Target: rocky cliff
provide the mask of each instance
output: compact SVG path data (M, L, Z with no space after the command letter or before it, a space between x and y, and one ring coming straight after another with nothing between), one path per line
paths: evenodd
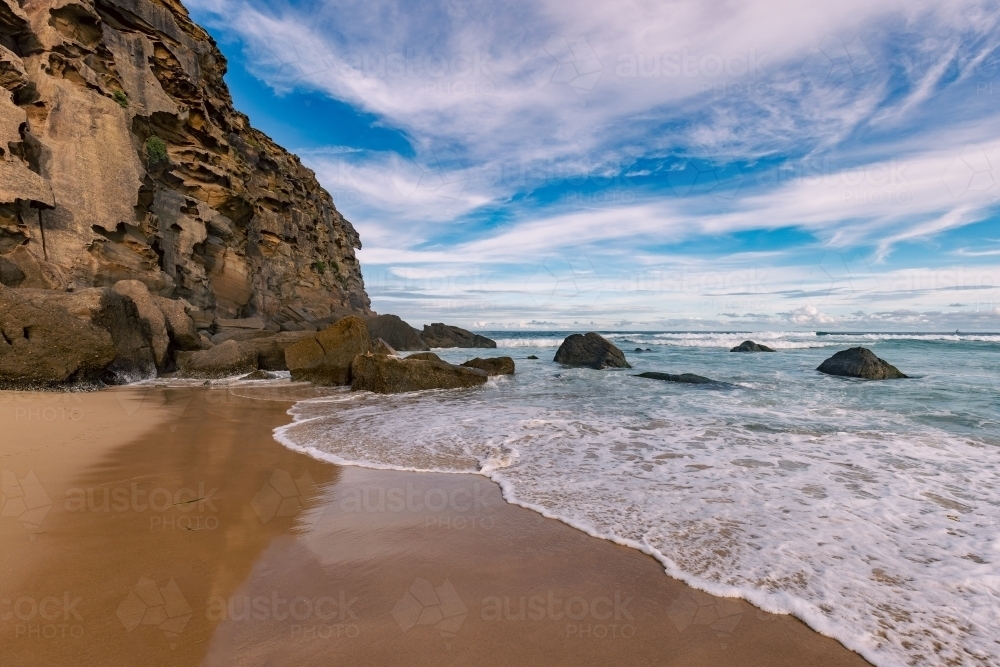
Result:
M223 78L227 63L210 36L192 21L178 0L0 0L0 282L7 286L63 290L107 286L128 278L143 282L155 296L184 299L214 318L257 318L277 326L371 310L354 250L361 247L359 237L308 168L249 124L247 117L236 111Z

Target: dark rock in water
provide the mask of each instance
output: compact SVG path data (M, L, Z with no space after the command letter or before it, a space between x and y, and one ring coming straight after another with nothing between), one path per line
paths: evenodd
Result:
M365 321L359 317L351 316L342 319L316 335L305 339L287 348L285 352L286 360L293 381L306 381L325 386L342 386L351 384L351 365L356 356L368 353L371 347L369 333Z
M432 352L420 352L418 353L406 356L406 359L429 361L433 361L442 362L443 360L436 354Z
M502 375L511 375L515 373L515 365L514 360L510 357L499 357L495 358L476 358L465 362L460 365L464 367L475 368L485 371L489 376Z
M636 375L636 377L678 383L704 385L706 384L719 385L725 385L728 383L722 383L699 375L687 373L675 375L666 373L654 372L647 372Z
M372 340L372 346L371 350L374 355L399 356L396 350L384 340L382 338L378 338Z
M31 304L15 290L0 287L0 388L13 389L55 388L59 386L97 384L117 355L111 335L104 329L58 307Z
M748 340L742 343L738 346L731 349L730 352L774 352L775 350L764 345L758 344L752 341Z
M182 377L203 378L221 378L245 374L257 370L258 356L255 350L245 347L236 341L228 340L207 350L192 352L182 364L179 373Z
M642 353L643 351L643 349L641 348L635 348L634 352L638 353Z
M538 357L534 355L531 355L527 357L527 359L532 360L536 360L540 359Z
M652 351L651 348L646 348L645 352L650 352Z
M420 332L395 315L388 314L369 317L365 318L368 326L369 332L373 342L380 338L387 342L394 349L400 351L425 351L430 349L426 343L421 339Z
M278 376L273 373L267 371L261 370L257 370L244 377L239 379L246 380L271 380L278 379Z
M495 341L460 328L439 323L425 325L421 337L424 343L431 348L497 348Z
M596 369L613 368L631 368L621 350L598 334L591 332L584 335L574 334L565 339L556 353L554 361L567 365L588 367Z
M868 349L861 347L856 347L836 353L820 365L817 370L824 373L832 375L876 380L908 378L895 367L881 359Z
M356 357L351 365L352 391L371 391L376 393L389 394L434 389L450 389L476 387L485 384L488 379L487 373L478 369L455 366L444 362L412 359L401 359L394 357L363 354Z

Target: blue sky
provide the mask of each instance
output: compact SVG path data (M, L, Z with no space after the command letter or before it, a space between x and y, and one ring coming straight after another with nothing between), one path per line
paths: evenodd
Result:
M402 2L337 0L190 0L191 15L214 35L230 62L228 79L237 108L311 167L362 236L360 260L374 308L419 324L439 320L479 328L965 330L1000 330L1000 12L994 2L898 0L826 3L700 0L608 2Z

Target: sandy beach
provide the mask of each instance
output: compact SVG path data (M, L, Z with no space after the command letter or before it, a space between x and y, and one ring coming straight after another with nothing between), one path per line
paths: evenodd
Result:
M666 576L658 563L642 553L589 536L525 509L504 503L497 485L479 476L390 472L330 465L286 449L272 439L272 428L290 421L286 411L301 390L267 391L133 387L84 394L0 393L0 455L4 500L0 529L0 625L5 665L281 665L476 664L865 665L860 657L789 616L766 614L740 600L713 598Z

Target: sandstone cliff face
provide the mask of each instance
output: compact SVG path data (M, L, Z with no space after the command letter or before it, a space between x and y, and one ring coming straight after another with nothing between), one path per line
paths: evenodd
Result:
M247 117L235 111L223 78L227 63L208 34L192 22L178 0L0 0L0 282L9 286L63 289L111 285L126 278L141 281L156 295L182 299L219 318L259 317L276 324L371 311L354 249L361 247L357 233L336 209L331 198L299 160L250 127Z

